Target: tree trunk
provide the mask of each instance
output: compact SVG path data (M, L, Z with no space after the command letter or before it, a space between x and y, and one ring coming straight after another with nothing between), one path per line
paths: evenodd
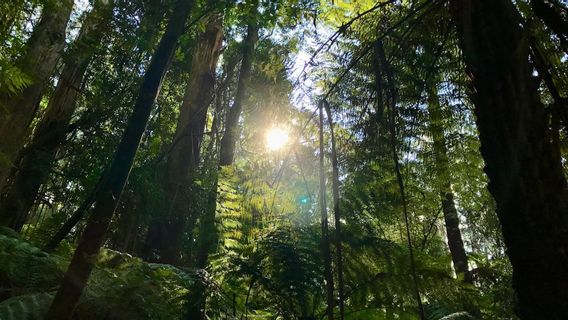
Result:
M233 164L236 139L238 136L238 121L242 110L242 106L248 90L247 86L250 78L255 47L258 37L258 28L255 22L251 22L248 26L247 33L243 46L243 59L241 65L238 83L233 105L229 110L225 131L220 143L220 150L219 171L222 171L222 167L229 166ZM214 184L214 188L210 201L211 209L206 209L200 220L200 228L194 268L201 269L207 267L208 257L213 246L217 241L218 237L215 222L216 205L218 193L218 177ZM189 320L201 319L204 317L203 310L205 303L205 294L206 286L201 281L197 281L190 290L188 310L186 317ZM253 7L253 17L256 13L256 4Z
M220 157L220 166L225 166L233 163L236 141L239 135L239 129L238 122L242 111L242 107L248 90L247 86L250 78L255 47L258 37L258 27L253 23L248 25L246 38L243 45L243 55L238 82L237 89L232 107L230 108L228 113L224 136L221 140Z
M258 28L255 21L256 17L256 2L253 8L253 22L249 23L247 30L247 34L243 46L243 58L241 65L235 98L232 106L229 110L225 127L225 133L221 141L219 164L219 171L222 171L222 167L232 165L234 159L236 138L238 137L238 126L244 100L248 91L247 87L251 72L255 46L258 39ZM214 184L214 191L210 200L210 208L205 210L200 220L199 229L199 236L196 253L195 262L195 268L202 269L206 267L210 251L218 239L217 230L215 226L215 218L218 189L217 185L218 177ZM205 305L205 290L208 290L203 282L197 281L192 287L190 291L188 311L185 319L203 319L203 308Z
M27 44L24 54L17 60L15 65L25 74L30 77L31 83L21 91L12 95L5 90L1 90L0 99L0 138L0 185L1 189L19 151L23 146L29 133L29 127L37 110L45 88L48 84L50 76L52 75L65 44L65 31L73 6L74 0L62 0L60 1L51 1L44 6L41 19L35 28Z
M178 0L175 6L165 32L148 67L130 118L109 170L108 175L96 196L96 204L60 287L47 314L46 319L59 320L71 319L72 315L96 261L100 248L104 242L105 235L127 179L142 136L144 132L154 103L158 94L166 72L175 51L179 37L183 33L186 21L190 14L194 2L186 0Z
M172 146L168 158L164 186L168 211L164 237L160 251L160 262L174 264L179 262L181 252L188 219L192 219L191 214L196 219L196 212L192 212L192 202L189 189L200 161L200 150L206 123L208 108L213 99L216 75L216 68L221 49L223 35L222 14L212 14L209 19L205 31L199 34L192 58L189 81L185 93Z
M29 145L20 152L16 169L12 170L1 193L0 202L0 224L10 227L19 232L26 221L30 209L33 205L41 185L47 180L56 155L59 148L66 138L70 121L74 111L79 93L88 64L102 38L112 11L112 5L107 1L100 0L95 3L95 7L84 22L79 35L69 53L69 58L63 70L55 91L50 100L46 111L34 132L33 138Z
M471 276L468 269L468 261L459 225L459 219L454 200L454 196L450 180L449 161L447 153L446 140L444 135L440 101L435 87L428 87L428 98L429 129L433 139L433 150L436 167L436 185L440 192L440 196L446 231L448 244L455 272L463 277L464 281L468 283L472 282Z
M333 205L334 211L335 235L336 259L336 264L338 284L338 292L340 315L340 320L344 320L344 289L343 266L343 253L341 233L341 213L339 187L339 168L334 127L332 115L329 105L327 101L323 101L325 107L328 119L328 124L330 128L331 144L331 151L332 173L333 178L332 181Z
M489 179L489 190L495 199L509 258L513 267L513 285L518 297L518 313L522 319L564 319L568 313L568 233L568 218L567 187L557 148L553 143L548 125L548 115L540 100L537 85L529 65L529 42L520 26L513 3L509 0L451 0L452 12L461 40L461 45L475 91L473 98L481 144L481 152L486 163L485 170Z
M323 117L323 107L324 101L321 101L319 107L319 167L320 187L319 198L321 214L321 230L322 234L321 245L324 267L324 275L326 291L327 308L326 312L328 320L334 320L334 315L333 310L335 306L333 274L331 256L329 233L328 219L326 197L326 182L324 166L324 150Z

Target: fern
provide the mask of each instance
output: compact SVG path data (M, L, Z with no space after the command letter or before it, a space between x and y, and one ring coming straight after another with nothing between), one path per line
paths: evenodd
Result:
M37 288L52 288L59 283L62 276L62 272L60 266L61 261L26 242L13 237L0 234L0 263L0 282L2 286L16 290L23 290L28 291Z
M473 319L473 318L469 313L465 312L457 312L443 317L438 320L466 320Z
M53 293L36 293L18 296L11 298L0 303L0 319L5 320L41 320L47 312L53 298Z
M451 306L446 304L438 303L432 303L425 306L426 319L431 320L472 320L475 318L466 311L457 311L455 306Z
M26 87L32 82L31 78L26 74L22 72L19 68L13 65L0 57L0 89L1 87L4 94L13 95L18 93Z
M190 284L194 281L190 273L168 265L149 264L127 254L103 248L100 258L77 308L77 318L85 320L94 319L171 319L180 318L184 310L185 301ZM66 260L55 255L50 255L11 234L7 237L8 232L0 230L0 281L5 291L14 296L0 304L0 319L43 319L53 295L45 292L55 291L61 279Z

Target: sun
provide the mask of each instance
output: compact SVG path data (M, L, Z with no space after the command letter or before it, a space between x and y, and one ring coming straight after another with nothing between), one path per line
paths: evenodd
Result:
M288 132L282 128L274 127L269 130L266 135L266 144L268 149L271 150L276 150L280 149L285 146L289 139Z

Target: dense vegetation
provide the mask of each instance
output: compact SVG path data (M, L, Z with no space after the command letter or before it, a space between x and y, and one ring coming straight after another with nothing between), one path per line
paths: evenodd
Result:
M568 314L568 189L565 176L568 115L568 9L562 0L18 0L0 1L0 319L436 319L565 319Z

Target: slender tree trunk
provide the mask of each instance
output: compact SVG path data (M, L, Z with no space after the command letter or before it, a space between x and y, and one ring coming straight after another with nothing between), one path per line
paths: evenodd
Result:
M185 92L171 151L168 158L164 186L168 215L165 228L165 238L160 249L160 261L164 263L177 264L182 250L185 228L189 219L196 219L196 212L191 208L190 190L195 173L200 161L200 150L206 123L208 108L213 99L216 75L216 68L221 49L223 35L222 14L213 14L209 18L206 28L197 38L197 44L193 54L190 72L190 78Z
M55 91L50 100L46 111L34 132L33 138L29 145L20 152L16 169L12 170L0 195L0 224L8 226L19 232L27 219L28 213L36 198L40 187L47 180L56 155L59 148L66 138L70 121L74 111L79 93L87 67L107 27L113 7L108 1L98 0L92 12L88 14L77 39L70 51L68 60L63 70Z
M0 145L0 189L1 189L19 151L23 146L29 133L29 127L37 110L45 88L48 84L50 76L52 75L65 44L65 31L73 6L73 0L62 0L60 1L50 1L44 6L40 22L35 28L26 46L26 50L15 64L23 73L30 77L31 83L20 92L10 96L7 90L0 90ZM4 225L2 220L0 224Z
M325 281L327 306L326 312L328 320L334 320L334 315L333 310L335 305L334 300L334 286L332 265L331 256L330 243L327 208L326 197L326 182L324 166L324 145L323 122L323 105L325 102L321 100L319 107L319 165L320 187L319 195L321 215L321 226L322 238L321 243L324 267L324 277Z
M396 131L396 106L398 97L398 93L395 86L393 73L386 57L383 45L382 40L377 40L376 47L378 58L386 77L386 84L387 110L389 113L389 127L393 160L394 164L397 181L399 187L405 225L406 239L409 251L410 264L411 274L413 282L413 289L419 313L420 319L424 320L426 319L420 293L415 263L413 245L410 232L410 223L406 196L402 174L400 168L400 163L398 153L398 143ZM376 79L377 83L382 79Z
M444 135L440 101L435 87L428 87L428 94L429 129L433 139L433 148L436 165L436 184L440 191L440 196L446 231L448 244L454 268L457 275L461 275L466 283L472 282L468 267L468 261L459 225L459 219L458 214L454 200L454 195L450 181L449 161L447 153L446 140Z
M341 213L339 187L339 168L334 127L332 115L329 105L326 100L323 103L327 113L329 128L330 126L331 144L331 151L332 173L333 178L332 181L333 203L334 213L335 233L336 263L338 286L338 292L340 315L340 319L344 320L344 289L343 266L343 253L341 227Z
M254 22L248 25L246 38L243 45L243 57L239 76L238 85L233 104L228 113L224 136L221 140L220 157L220 165L222 166L229 165L233 163L236 141L239 135L239 129L238 122L241 114L244 101L248 90L247 86L250 78L255 47L258 37L258 28Z
M513 267L513 285L518 297L518 313L522 319L564 319L568 313L568 233L568 219L567 186L557 148L551 139L553 135L548 127L548 115L540 100L537 83L533 77L529 62L529 41L520 26L514 5L510 0L451 0L453 18L457 26L466 63L472 78L475 93L472 97L474 104L481 144L481 152L486 164L485 169L489 179L489 190L495 199L509 258Z
M104 242L105 235L127 179L142 136L144 132L154 103L158 94L166 72L175 51L179 37L183 33L186 21L190 14L194 2L186 0L178 0L175 6L165 32L156 50L144 77L134 108L109 170L108 175L96 196L96 204L60 287L47 314L46 319L61 320L70 319L96 261L100 248Z
M204 153L204 162L206 163L215 159L217 154L220 138L219 128L221 127L221 119L223 115L226 104L224 102L224 95L226 95L226 89L225 89L227 81L223 81L217 87L215 97L215 101L212 121L211 128L211 138L206 150Z

